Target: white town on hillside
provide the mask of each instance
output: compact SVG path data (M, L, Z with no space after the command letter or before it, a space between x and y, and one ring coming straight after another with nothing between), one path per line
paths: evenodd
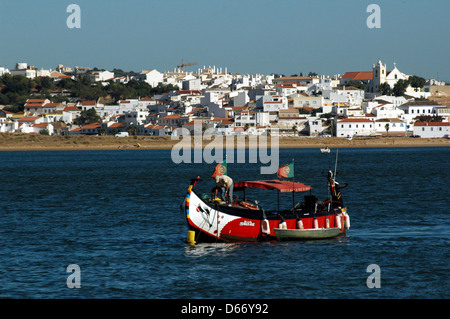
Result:
M125 84L132 79L146 82L153 87L163 84L172 84L179 89L164 94L117 101L111 104L100 100L80 100L72 96L69 102L55 103L50 99L27 99L23 112L15 113L9 112L0 107L0 133L43 133L54 135L90 135L115 134L132 130L133 134L148 136L161 136L180 135L183 127L192 133L196 130L214 129L215 134L228 135L258 135L264 133L303 137L330 136L342 137L392 135L429 138L450 136L450 109L448 105L441 105L429 98L433 94L450 95L449 85L434 79L428 79L422 87L408 86L400 96L382 94L382 87L393 89L399 80L406 80L411 76L399 70L395 64L390 70L381 61L377 61L368 71L347 70L343 75L321 76L312 73L308 76L287 76L229 73L227 68L203 67L193 72L184 70L185 64L169 72L160 72L154 69L144 70L135 76L116 77L113 71L93 71L89 68L74 68L58 65L56 71L37 69L25 63L18 63L13 71L0 66L0 74L22 75L28 78L49 77L55 82L67 77L77 80L76 73L87 73L95 84L107 85L111 81ZM102 120L89 125L77 126L73 122L82 112L93 108ZM51 92L53 96L69 92Z

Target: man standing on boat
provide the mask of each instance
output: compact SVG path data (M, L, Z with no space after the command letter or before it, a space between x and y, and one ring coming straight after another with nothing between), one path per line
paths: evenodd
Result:
M233 191L233 181L229 176L225 175L216 175L215 178L216 185L219 187L224 187L225 189L225 198L228 203L228 207L232 205Z

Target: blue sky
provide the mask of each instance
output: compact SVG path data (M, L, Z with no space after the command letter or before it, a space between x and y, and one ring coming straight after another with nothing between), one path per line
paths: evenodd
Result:
M269 74L278 73L289 75L302 72L305 76L310 71L327 75L342 74L348 71L369 71L379 58L392 70L393 62L404 73L450 81L450 18L450 0L389 0L381 1L345 0L341 1L331 0L310 1L296 0L191 0L69 0L2 0L0 4L0 65L13 69L16 62L26 62L39 68L54 69L58 64L139 71L145 69L172 70L183 58L185 62L198 62L197 66L189 67L185 70L195 70L202 65L228 68L228 72ZM365 11L370 3L379 4L381 11L381 28L369 29L365 23L370 14ZM69 29L65 22L70 15L66 10L71 3L78 4L81 9L81 29Z

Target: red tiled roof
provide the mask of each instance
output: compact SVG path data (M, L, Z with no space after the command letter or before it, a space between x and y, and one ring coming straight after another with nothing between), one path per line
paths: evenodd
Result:
M73 106L69 106L65 107L63 111L80 111L77 107Z
M24 117L20 119L19 118L18 122L30 122L34 121L33 122L40 118L41 117Z
M109 128L124 127L128 124L125 123L115 123L111 125L110 124Z
M162 118L160 119L177 119L181 118L181 115L168 115Z
M340 78L344 79L349 78L353 79L359 72L347 72Z
M373 72L360 72L352 79L357 80L372 80L373 78Z
M373 72L369 71L363 71L361 72L346 72L342 77L342 79L363 80L366 80L373 79Z
M185 126L188 125L202 125L203 123L203 121L199 120L193 120L193 121L186 123Z
M416 122L415 121L414 126L450 126L450 122Z
M179 92L178 90L179 94L191 94L195 93L197 94L201 94L201 90L179 90Z
M233 124L233 123L232 119L228 118L214 118L212 121L220 122L222 124Z
M363 122L372 123L372 121L368 119L360 119L352 118L354 119L346 118L348 119L344 119L338 122L339 123L348 123L359 122Z
M82 127L82 129L92 129L99 128L102 126L98 123L91 123L93 124L89 124Z

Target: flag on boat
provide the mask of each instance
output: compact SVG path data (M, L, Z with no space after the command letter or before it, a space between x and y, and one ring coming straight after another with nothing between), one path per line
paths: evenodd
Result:
M293 178L294 176L294 162L293 160L290 164L286 164L280 167L277 172L277 176L280 178Z
M226 158L224 161L216 166L213 174L212 177L224 175L228 174L227 173L227 167Z

